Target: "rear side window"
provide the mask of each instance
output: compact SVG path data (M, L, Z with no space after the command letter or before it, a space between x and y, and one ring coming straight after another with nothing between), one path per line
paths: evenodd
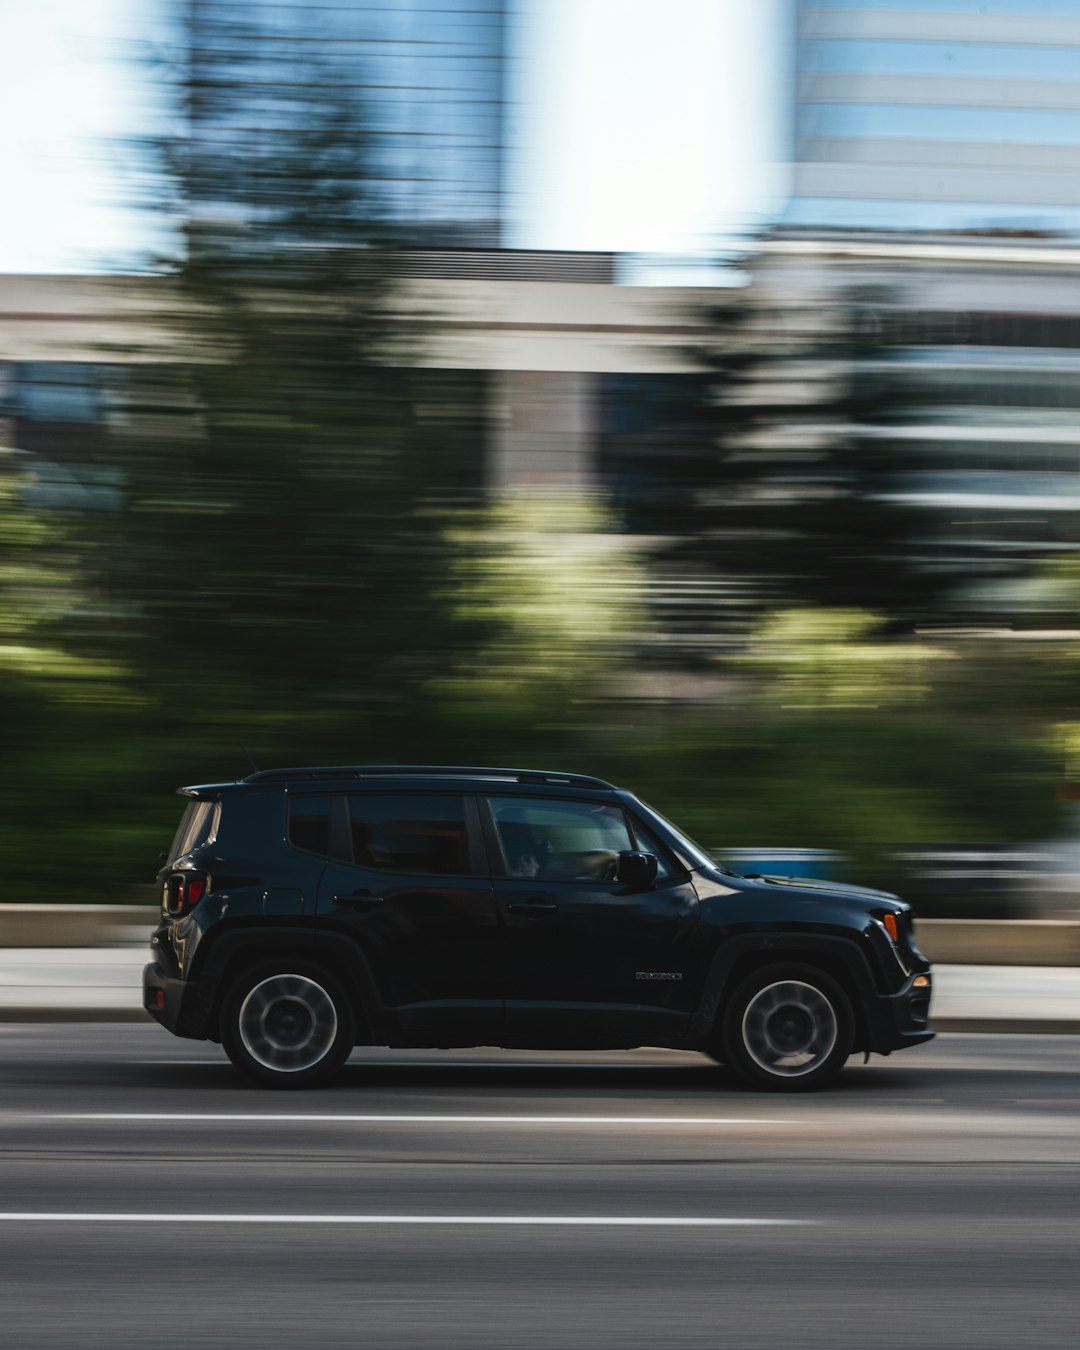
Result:
M288 840L294 847L326 856L329 852L329 832L330 798L326 796L291 796L288 805Z
M168 857L169 863L199 847L216 839L220 825L221 805L220 801L191 800L186 808L175 836Z
M354 863L379 870L425 874L467 875L471 872L468 835L462 797L449 796L396 795L392 796L352 796L347 799Z

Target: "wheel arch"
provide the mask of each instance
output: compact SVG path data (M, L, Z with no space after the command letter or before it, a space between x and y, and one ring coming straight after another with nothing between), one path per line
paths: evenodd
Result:
M209 1011L208 1028L211 1039L220 1040L222 1010L229 991L244 970L262 963L291 958L306 965L320 967L337 977L351 996L357 1031L356 1044L380 1043L374 1039L382 1025L381 1006L377 997L373 978L361 951L347 940L320 938L309 929L268 927L253 931L246 926L242 931L221 934L204 960L203 973L214 980L215 992Z
M694 1047L713 1049L717 1045L731 996L746 978L757 970L779 965L800 965L818 969L833 979L843 990L851 1004L855 1036L853 1051L863 1051L869 1046L871 1033L865 1000L876 992L872 973L866 958L853 941L831 935L752 935L726 943L713 961L699 1005L691 1020L690 1039Z

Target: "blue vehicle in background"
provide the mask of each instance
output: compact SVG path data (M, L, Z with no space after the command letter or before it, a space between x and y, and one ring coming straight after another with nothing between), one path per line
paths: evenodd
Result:
M847 881L849 871L849 860L846 854L833 850L798 848L739 848L712 850L718 859L738 873L745 875L780 876L812 880Z

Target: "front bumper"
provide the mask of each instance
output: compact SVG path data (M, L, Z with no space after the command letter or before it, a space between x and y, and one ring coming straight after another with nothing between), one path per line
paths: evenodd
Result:
M876 1053L885 1054L930 1040L936 1035L928 1025L932 988L932 975L926 970L911 975L899 992L891 995L876 995L865 1000L868 1028L868 1049ZM929 981L925 986L915 987L916 979Z
M152 962L143 969L143 1006L168 1030L177 1036L195 1039L217 1039L213 1018L217 989L217 980L208 978L186 981L166 975L158 962Z

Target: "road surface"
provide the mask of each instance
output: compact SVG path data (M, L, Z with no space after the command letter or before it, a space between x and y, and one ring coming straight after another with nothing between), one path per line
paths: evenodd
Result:
M318 1092L276 1093L245 1087L213 1045L177 1041L153 1025L7 1025L0 1026L0 1332L12 1350L39 1347L365 1346L385 1350L501 1350L868 1347L1075 1347L1080 1341L1080 1042L1078 1037L945 1035L929 1046L864 1066L853 1062L834 1088L806 1098L747 1093L701 1056L668 1052L527 1055L517 1052L357 1052L339 1085Z

